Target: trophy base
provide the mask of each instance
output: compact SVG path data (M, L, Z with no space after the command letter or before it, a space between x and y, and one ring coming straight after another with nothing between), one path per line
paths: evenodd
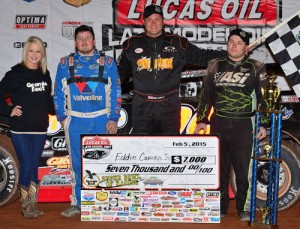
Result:
M251 157L254 159L258 161L277 161L281 163L282 161L282 159L280 158L276 159L278 158L268 157Z
M265 224L261 222L255 221L257 222L248 222L248 226L259 228L266 228L273 229L277 229L279 228L277 224L273 225L269 224Z

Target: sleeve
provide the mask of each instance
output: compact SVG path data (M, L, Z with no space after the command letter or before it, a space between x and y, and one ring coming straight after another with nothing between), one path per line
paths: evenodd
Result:
M208 65L208 61L218 57L226 57L227 55L227 51L223 50L218 51L220 50L205 49L198 47L195 45L191 43L185 38L183 38L183 47L186 46L186 59L187 64L190 64L199 66L203 68L206 68Z
M53 98L52 93L52 82L49 71L48 73L48 81L50 86L48 98L48 114L53 115L55 115L56 112L55 111Z
M125 41L124 42L122 46L122 51L120 56L119 57L118 72L120 79L122 83L128 81L129 79L132 75L131 65L129 59L127 52L127 51L129 47L129 39Z
M110 65L110 72L109 76L111 77L111 86L110 99L111 105L110 103L111 110L109 118L109 120L116 121L117 123L120 117L120 112L121 108L122 100L121 83L120 80L116 63L111 56L107 58L113 62Z
M64 77L63 75L64 69L62 65L62 63L59 63L57 68L56 79L55 77L54 95L53 100L54 98L54 105L56 113L57 118L59 122L60 122L64 121L67 117L65 113L65 108L66 110L65 103L65 95L63 89L63 81ZM66 67L66 65L63 66Z
M4 78L1 80L0 85L0 113L5 116L9 117L12 111L13 107L13 106L8 105L8 104L6 100L7 97L12 90L12 84L10 81L10 79L9 74L6 74Z
M213 105L214 97L214 84L212 74L212 66L213 66L212 62L209 62L208 65L208 74L207 74L203 77L203 81L202 88L200 94L198 106L197 111L197 123L209 123L208 117L210 113L210 111Z

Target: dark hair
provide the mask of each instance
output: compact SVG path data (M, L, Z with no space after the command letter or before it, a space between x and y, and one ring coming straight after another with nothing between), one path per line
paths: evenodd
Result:
M95 35L92 27L90 26L84 25L82 25L78 27L75 29L75 34L74 38L76 41L76 37L79 32L84 32L88 31L91 32L91 33L93 37L93 39L95 39Z

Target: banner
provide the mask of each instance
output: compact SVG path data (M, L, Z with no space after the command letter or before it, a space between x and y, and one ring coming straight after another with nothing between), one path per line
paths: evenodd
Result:
M244 0L240 1L232 0L184 0L180 1L152 0L114 0L110 1L104 0L78 1L49 0L1 0L0 23L4 29L2 33L0 46L2 57L0 64L0 80L12 66L21 61L22 49L26 40L29 36L39 36L43 40L47 50L47 62L53 83L56 74L57 65L61 57L65 56L74 51L74 33L77 26L84 24L90 25L94 28L96 39L96 48L101 49L118 60L121 50L121 44L132 35L143 32L143 26L142 15L145 5L152 4L162 5L165 18L166 30L188 38L189 41L202 48L213 49L225 49L227 39L230 29L240 27L244 29L251 34L251 43L294 13L300 8L300 2L291 0ZM264 45L260 44L253 52L251 57L255 58L265 63L273 63L274 61L271 55Z

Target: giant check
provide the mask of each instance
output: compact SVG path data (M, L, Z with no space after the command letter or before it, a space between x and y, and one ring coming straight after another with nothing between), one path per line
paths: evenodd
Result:
M218 189L219 185L219 138L216 136L201 135L177 136L113 136L107 135L101 136L93 135L81 136L82 154L82 189L138 189L142 190L153 189Z

